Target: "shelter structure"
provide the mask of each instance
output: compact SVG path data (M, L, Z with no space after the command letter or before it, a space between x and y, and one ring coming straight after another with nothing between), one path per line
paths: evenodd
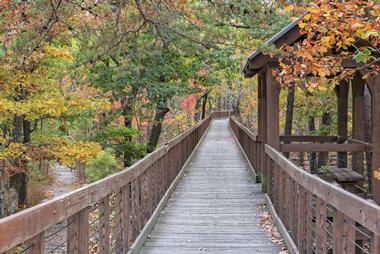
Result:
M257 169L261 177L263 190L267 191L268 179L271 173L268 169L268 155L264 152L266 144L283 153L301 152L312 154L321 153L338 154L334 164L329 169L329 177L351 191L359 193L366 198L372 199L380 205L380 180L379 176L380 170L380 76L371 76L365 80L361 79L364 74L368 73L368 69L361 69L351 81L342 81L335 89L337 110L337 125L336 136L281 136L279 121L279 102L280 86L272 72L278 67L278 59L262 52L258 49L249 56L243 70L245 78L251 78L257 76L258 82L258 139L261 143L260 148L261 159ZM284 45L291 45L304 39L298 26L297 19L265 43L266 46L273 44L278 48ZM365 111L364 91L367 86L371 95L371 142L365 142L365 123L364 119ZM349 103L352 103L352 135L348 135L348 115ZM346 59L342 64L344 68L358 68L358 64L352 59ZM365 174L366 163L371 168L371 172ZM370 191L366 190L366 186L370 186ZM353 96L348 96L351 90ZM368 159L372 154L372 160ZM352 97L352 101L348 100Z

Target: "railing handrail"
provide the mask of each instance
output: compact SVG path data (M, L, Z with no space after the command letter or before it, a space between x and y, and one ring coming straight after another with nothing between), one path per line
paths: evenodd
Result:
M281 135L280 137L280 141L285 142L328 142L337 142L338 140L338 136L329 136L311 135Z
M272 147L266 144L265 149L266 152L276 163L283 170L298 184L304 187L308 191L314 194L347 216L370 230L375 234L380 235L380 207L376 204L355 195L333 184L329 183L322 179L299 168L282 154Z
M321 143L323 144L281 144L280 147L280 151L283 152L362 152L366 151L367 146L359 143L341 144Z
M8 250L18 245L43 232L53 226L67 219L71 216L79 212L92 204L97 202L108 195L116 191L132 180L144 173L147 168L164 155L175 145L183 140L187 136L212 117L209 116L165 144L164 146L149 154L131 166L117 173L111 175L105 178L90 184L84 186L58 197L37 205L1 219L0 220L0 253Z
M248 128L239 122L236 118L237 117L231 117L231 120L241 129L250 137L253 141L258 142L258 136L254 135Z

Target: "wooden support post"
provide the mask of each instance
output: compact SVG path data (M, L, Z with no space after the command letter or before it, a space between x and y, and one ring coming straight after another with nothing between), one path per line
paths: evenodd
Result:
M266 143L275 149L279 151L280 147L279 119L279 101L280 87L273 74L274 67L268 67L266 71L266 93L267 97L266 102L267 124L267 141ZM268 194L270 194L271 188L274 187L269 185L272 174L271 170L268 170L267 173L268 190ZM275 171L279 171L278 167L275 163L273 170ZM276 175L279 175L283 181L285 177L281 177L282 173Z
M141 194L140 187L141 180L140 182L140 177L138 177L132 181L132 211L133 215L132 222L133 220L132 229L132 241L134 241L137 237L140 232L141 228Z
M267 157L265 153L265 145L267 142L267 104L266 81L266 77L265 72L263 73L259 73L260 77L259 81L259 99L260 97L259 104L259 120L258 118L260 129L259 140L261 141L260 146L260 153L261 157L260 160L261 182L262 190L265 194L267 191Z
M122 237L123 229L123 218L122 191L122 187L116 195L115 200L115 217L114 222L115 220L115 225L113 229L113 233L115 241L115 248L116 252L121 251L123 251Z
M297 214L297 224L298 222L297 229L298 231L297 236L298 234L297 241L297 246L300 253L306 253L306 226L305 222L306 216L306 192L303 186L297 184L298 189L298 193Z
M122 214L122 236L123 250L125 254L129 249L129 241L130 237L129 234L131 227L130 219L131 215L131 185L129 182L127 185L122 188L122 205L123 209Z
M117 197L116 210L115 212L117 215L115 219L117 222L115 229L115 248L117 253L127 253L129 250L129 232L131 228L130 221L131 202L130 189L131 185L129 183L122 187L121 187L120 191Z
M109 196L107 196L101 200L101 204L99 208L99 229L100 245L100 249L99 253L104 254L105 254L109 253L110 249L110 201Z
M343 242L344 244L344 251L346 251L342 253L355 253L355 251L356 231L354 227L355 225L355 221L346 216L344 216L343 232L344 238L345 238Z
M316 224L315 229L316 227L316 241L315 239L316 247L316 253L319 254L323 254L327 253L327 235L326 231L327 213L327 206L325 202L321 199L317 197L316 204Z
M262 112L263 114L262 106L262 102L263 98L262 94L262 75L260 72L257 76L258 92L258 96L257 119L257 123L258 137L257 135L258 140L261 140L262 136L262 122L261 124L262 118ZM261 182L261 165L259 162L260 160L258 156L257 157L256 164L256 168L255 169L257 173L257 182ZM258 149L261 149L261 146L257 145L257 142L256 144L256 155L259 155ZM238 131L240 131L240 128L238 128Z
M343 253L343 232L344 216L340 211L336 210L334 210L333 221L333 230L334 234L333 243L333 248L334 254L339 254Z
M27 242L27 246L30 246L27 253L30 254L43 254L44 252L44 234L43 232L35 236L28 241Z
M356 74L352 82L352 93L353 97L352 106L352 135L353 139L361 141L365 141L365 109L364 98L365 82L359 74ZM364 152L354 152L352 156L352 169L362 175L364 175Z
M373 200L378 204L380 204L380 75L376 75L378 76L373 78L371 84L369 83L371 91L372 99L372 140L373 144L372 153L372 188Z
M69 224L67 232L67 254L75 254L88 253L89 249L89 223L88 208L86 208L81 211L75 214L68 219L68 224Z
M377 234L372 234L371 243L371 254L376 254L380 253L380 236L376 235Z
M306 192L306 216L305 214L306 220L306 224L305 226L306 230L305 234L306 242L306 254L313 254L314 252L314 242L312 234L313 234L313 228L312 230L313 222L313 218L314 216L312 207L313 203L313 198L312 193L308 192Z
M349 84L347 81L343 81L334 89L336 90L337 102L337 128L338 142L341 143L345 142L347 139L348 133L347 123L348 125L348 100ZM347 152L338 152L338 167L342 167L343 168L347 167Z

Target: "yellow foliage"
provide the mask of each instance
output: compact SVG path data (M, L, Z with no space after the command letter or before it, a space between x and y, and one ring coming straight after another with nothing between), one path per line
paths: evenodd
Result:
M285 12L292 12L294 10L294 6L293 5L289 5L284 8Z
M95 158L99 155L102 150L100 145L94 142L74 141L69 141L63 138L55 138L54 143L48 146L47 151L51 156L64 165L73 167L77 161L87 164L90 160Z
M45 53L47 57L49 57L62 60L67 62L70 63L73 61L73 57L68 49L69 48L57 48L49 45L45 47Z
M29 160L31 158L25 154L27 154L28 147L26 145L19 143L10 143L8 146L2 149L0 147L0 160L5 160L22 158L23 159Z

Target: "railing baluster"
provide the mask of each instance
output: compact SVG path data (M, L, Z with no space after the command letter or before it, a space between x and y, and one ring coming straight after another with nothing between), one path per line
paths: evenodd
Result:
M307 217L306 210L306 192L304 188L301 185L297 184L298 188L298 202L297 207L298 207L297 211L298 223L297 228L298 232L297 243L300 253L306 253L306 231L305 218Z
M44 232L41 233L35 236L28 241L27 241L26 245L30 246L27 253L30 254L43 254L44 252Z
M297 190L295 184L295 183L289 176L289 201L290 205L289 214L289 221L290 225L289 226L290 234L292 239L297 239L297 231L296 227L297 227L296 223L297 215L297 208L296 206L298 197L297 194Z
M122 238L123 228L122 221L123 223L123 215L122 192L122 188L121 188L116 196L115 201L115 227L113 231L113 232L115 239L115 249L117 253L120 251L122 252L123 250Z
M343 240L344 236L343 233L344 215L339 211L335 209L334 208L333 223L334 221L333 228L334 236L333 249L333 253L335 254L339 254L343 253Z
M141 224L144 225L148 219L149 218L148 211L148 202L149 204L148 195L148 170L141 175L140 182L140 186L141 204L141 208L140 206L141 212ZM154 166L153 163L151 167Z
M99 208L99 217L100 215L99 222L99 235L100 239L99 244L100 244L99 249L101 254L105 254L109 253L110 249L110 200L109 196L107 196L101 200L101 204Z
M376 254L380 253L380 236L377 236L377 235L373 233L372 235L371 242L371 254Z
M355 227L355 221L354 221L346 216L344 216L343 232L344 238L344 251L347 253L355 253L355 245L356 231L354 227Z
M323 254L327 253L327 245L326 230L327 212L327 208L326 204L322 199L318 198L317 197L316 204L316 227L315 225L316 231L316 253L319 254L319 253Z
M289 180L286 174L287 173L283 173L283 182L282 189L281 189L283 193L283 222L288 231L290 230L290 221L289 223L290 217L290 196L289 189L290 191L290 184L288 180Z
M133 216L132 233L132 237L133 241L135 240L139 233L141 228L141 216L140 197L141 199L140 190L140 179L138 176L136 179L132 181L132 212Z
M89 249L88 250L89 240L89 224L88 207L71 216L68 220L69 225L67 232L67 250L68 254L77 254L88 253Z
M309 254L313 253L314 251L313 252L314 245L313 247L314 242L312 238L312 234L313 218L312 199L312 194L308 192L306 192L306 227L305 225L306 229L305 235L306 239L306 253Z
M131 225L130 221L131 213L131 185L129 182L127 185L123 186L121 190L122 208L121 216L122 234L122 245L123 253L126 253L129 249L130 233Z
M149 220L149 219L152 214L154 210L154 197L153 197L155 189L153 188L155 187L153 178L155 178L155 176L154 176L158 168L158 161L156 161L152 166L146 173L147 173L146 181L147 187L147 216L148 214L147 220Z

